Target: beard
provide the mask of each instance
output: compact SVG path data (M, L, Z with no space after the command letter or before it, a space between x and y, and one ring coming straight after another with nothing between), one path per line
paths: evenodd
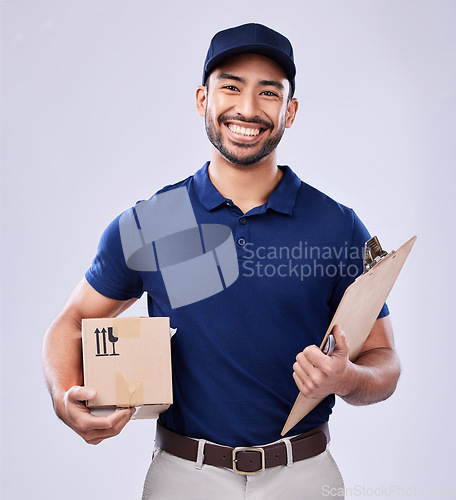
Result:
M256 143L246 143L231 141L234 146L243 150L247 153L245 155L237 153L235 148L232 152L223 142L221 132L217 130L206 109L205 120L205 126L207 135L210 141L213 145L222 155L225 159L234 164L242 166L250 166L256 164L275 150L283 136L285 129L284 124L280 125L276 133L266 140L260 150L248 154L248 150L256 146ZM218 119L219 127L226 121L233 120L242 121L248 123L255 123L263 125L269 130L273 130L273 123L258 118L250 120L246 120L245 118L238 116L221 115Z

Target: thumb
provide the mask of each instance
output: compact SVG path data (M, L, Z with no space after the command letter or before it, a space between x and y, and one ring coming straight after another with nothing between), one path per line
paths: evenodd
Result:
M74 386L68 390L68 397L74 401L84 401L93 399L96 395L96 390L89 387Z
M349 348L347 340L345 334L342 330L339 325L335 325L332 331L334 337L335 343L335 347L332 355L339 356L348 356Z

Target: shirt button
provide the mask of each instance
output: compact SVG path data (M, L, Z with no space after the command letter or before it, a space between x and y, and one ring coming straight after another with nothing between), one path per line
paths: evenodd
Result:
M245 217L241 217L239 220L240 224L244 225L248 222L247 221Z
M237 242L240 246L244 246L246 244L246 240L244 238L240 237L237 241Z

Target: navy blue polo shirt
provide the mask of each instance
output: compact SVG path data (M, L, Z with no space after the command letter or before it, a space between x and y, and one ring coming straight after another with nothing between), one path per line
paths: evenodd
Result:
M122 248L118 216L108 227L102 235L97 254L85 277L92 287L104 296L119 300L126 300L147 293L149 315L170 317L171 326L178 330L171 340L173 375L174 403L160 418L164 426L180 434L204 439L231 446L252 446L277 440L298 393L292 374L296 355L310 344L320 344L345 290L362 271L363 248L370 235L353 210L342 205L300 180L289 167L281 166L283 178L266 203L245 213L218 192L210 180L207 163L196 174L178 183L164 188L158 194L185 186L198 224L222 224L231 229L240 272L235 282L220 292L196 302L178 307L171 307L161 271L135 271L127 267ZM291 434L301 433L328 421L335 399L330 395L292 429ZM385 304L379 318L389 313Z

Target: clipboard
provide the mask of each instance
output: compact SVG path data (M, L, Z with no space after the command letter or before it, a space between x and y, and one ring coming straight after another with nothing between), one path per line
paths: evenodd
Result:
M405 262L417 238L415 235L396 251L384 252L376 236L366 243L364 253L364 271L346 290L325 335L320 348L324 353L330 353L331 345L331 331L335 325L339 325L344 332L349 346L349 357L350 361L356 360ZM307 398L300 392L281 433L282 437L289 432L295 425L324 399Z

